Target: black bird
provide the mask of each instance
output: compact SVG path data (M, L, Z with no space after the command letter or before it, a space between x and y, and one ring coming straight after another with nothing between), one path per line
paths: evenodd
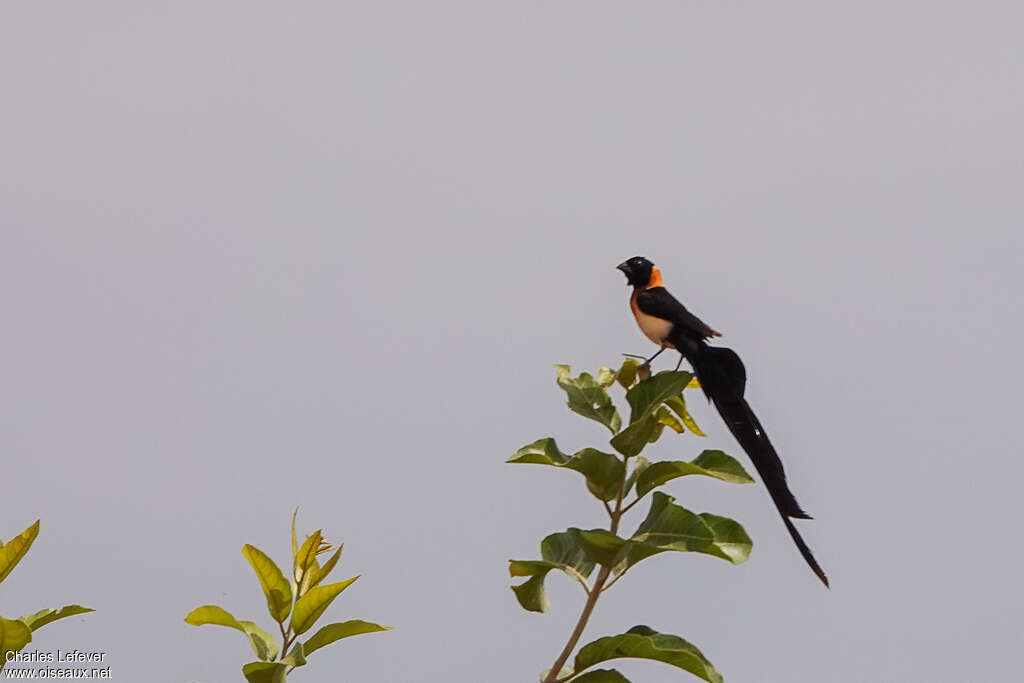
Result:
M667 348L675 349L690 363L706 396L714 405L733 435L750 458L765 485L791 536L804 559L825 586L829 585L828 579L790 519L812 519L802 509L788 486L782 463L767 434L744 397L746 378L745 368L738 355L729 348L709 346L705 340L722 335L687 310L663 285L660 272L649 259L637 255L618 266L633 289L630 305L639 327L650 340L661 347L646 363L647 364Z

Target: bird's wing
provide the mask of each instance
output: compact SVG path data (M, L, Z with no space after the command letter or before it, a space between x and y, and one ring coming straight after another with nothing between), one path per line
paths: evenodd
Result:
M672 322L673 324L682 326L703 339L720 336L721 334L692 314L662 286L650 288L639 292L636 298L637 307L645 314Z

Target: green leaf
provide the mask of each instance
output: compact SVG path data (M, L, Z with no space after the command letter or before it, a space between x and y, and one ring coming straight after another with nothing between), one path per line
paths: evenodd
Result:
M603 566L612 567L618 565L625 557L629 549L624 550L624 546L632 546L630 542L605 529L593 529L580 532L581 545L590 559Z
M702 553L722 558L734 564L740 564L749 557L752 543L740 524L733 520L706 513L699 515L673 503L673 498L660 492L655 492L648 515L631 538L625 539L601 528L580 532L581 544L589 557L599 564L620 573L648 557L666 551Z
M630 475L625 484L623 495L625 496L629 494L638 478L650 465L650 461L642 456L638 456L634 462Z
M688 552L700 550L714 541L714 534L700 516L680 506L673 504L674 498L663 493L655 492L648 514L631 539L636 544L646 546L655 552L672 551Z
M38 535L41 522L38 520L18 536L15 537L0 549L0 581L4 580L25 555Z
M556 678L558 680L563 680L572 675L573 671L568 665L562 667ZM542 683L547 680L549 674L552 670L548 669L541 672L539 679Z
M570 679L572 683L631 683L621 673L613 669L599 669L585 673L578 677Z
M629 425L611 439L611 445L620 453L627 457L637 456L647 444L657 440L665 426L681 432L682 426L663 405L665 401L680 394L692 378L692 373L677 371L666 371L633 385L627 392L626 396L631 408Z
M687 671L710 683L722 683L722 677L714 667L694 645L677 636L659 633L645 626L635 626L624 634L601 638L582 647L575 658L574 670L581 671L602 662L620 658L638 658L662 662ZM581 678L573 681L585 680Z
M219 625L235 629L247 635L255 653L261 660L266 661L274 659L277 655L279 650L278 646L269 633L251 621L239 621L231 614L219 606L213 605L205 605L195 609L185 617L185 622L191 625Z
M528 611L545 612L550 606L545 594L544 582L548 573L553 569L559 570L581 583L585 588L589 589L586 579L593 572L594 562L589 559L581 544L580 529L570 528L565 531L547 536L541 543L541 561L524 561L510 560L509 571L512 577L530 576L526 582L512 587L521 606Z
M599 499L606 501L612 500L618 495L624 475L625 469L621 460L612 454L602 452L592 448L586 448L571 456L561 452L552 438L544 438L522 447L506 462L515 463L543 464L578 471L586 477L588 490Z
M361 634L391 630L390 627L383 626L373 623L360 620L351 620L344 622L333 623L320 628L303 646L304 653L307 657L314 651L343 638Z
M677 477L695 474L707 476L731 483L753 483L754 481L738 461L719 450L705 450L691 462L677 461L664 461L651 464L637 479L637 495L642 497L655 488Z
M695 434L702 437L707 436L701 430L687 410L685 400L681 395L667 399L664 403L673 411L690 431ZM692 382L687 386L693 386Z
M616 378L619 383L624 389L629 390L637 380L637 371L642 363L637 359L627 357L618 371Z
M572 378L570 366L566 365L556 365L557 383L566 393L568 397L568 407L574 412L588 418L599 422L608 428L613 434L618 432L621 426L621 419L609 396L599 383L589 373L583 373L577 378Z
M95 610L76 604L64 606L58 609L45 609L31 615L25 615L18 619L33 631L43 626L63 618L91 612Z
M571 567L575 572L584 577L589 577L593 570L595 564L588 559L580 544L579 536L580 530L576 528L570 528L563 532L550 534L541 543L541 555L543 560L557 564L563 567Z
M527 611L539 612L544 613L551 607L547 599L544 584L547 574L553 569L562 569L559 565L550 562L536 561L521 561L511 560L509 564L509 572L512 577L530 577L527 581L511 587L520 605Z
M528 580L522 584L512 587L521 606L528 611L545 612L549 607L544 588L544 582L548 573L553 569L559 570L578 581L587 588L586 578L593 572L594 562L589 559L581 544L580 529L570 528L565 531L547 536L541 543L541 551L542 561L510 561L509 572L512 577L530 576Z
M292 667L297 667L305 665L307 662L305 658L303 646L301 642L296 642L286 657L282 658L281 662Z
M292 592L290 583L270 557L252 545L246 544L243 548L243 553L255 571L266 597L269 611L274 620L282 623L287 617L291 610Z
M0 617L0 664L6 663L7 660L5 656L7 652L16 652L22 650L32 639L31 631L27 625L17 620L10 620Z
M285 683L286 677L287 665L280 662L252 662L243 666L242 671L246 679L250 683Z
M611 439L610 443L615 450L627 457L632 457L638 455L646 445L657 438L663 425L661 425L653 414L648 414L631 423Z
M741 564L748 559L753 545L752 541L740 524L734 520L709 513L700 513L700 517L714 533L714 540L711 545L699 551L704 553L722 558L734 564Z
M693 377L692 373L681 371L663 371L647 380L638 383L627 391L626 397L631 407L630 423L634 423L656 410L656 408L673 396L679 396Z
M719 557L736 565L746 561L752 548L752 542L741 525L733 520L708 513L697 515L673 503L674 498L661 492L655 492L648 515L638 528L631 540L647 549L655 551L643 556L665 551L697 552Z
M291 621L291 627L297 635L307 631L323 613L335 598L345 589L360 577L356 576L346 581L315 587L296 601Z

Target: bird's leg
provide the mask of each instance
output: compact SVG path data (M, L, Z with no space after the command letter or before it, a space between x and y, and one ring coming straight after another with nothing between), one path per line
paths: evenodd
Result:
M662 345L660 349L653 355L649 358L645 360L645 362L641 365L645 366L650 367L651 362L667 348L667 345Z
M679 359L675 368L675 371L678 371L685 356L681 353Z

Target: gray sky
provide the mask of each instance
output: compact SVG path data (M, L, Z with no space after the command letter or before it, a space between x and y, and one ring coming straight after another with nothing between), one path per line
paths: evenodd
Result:
M652 349L631 321L618 261L642 253L662 266L668 286L744 357L750 398L784 457L795 493L817 520L800 525L835 587L824 591L793 548L763 489L684 479L667 487L685 505L738 518L756 541L751 561L737 568L711 558L669 554L646 561L604 598L586 635L592 639L643 623L693 640L732 683L1012 681L1018 677L1024 607L1021 589L1019 406L1024 191L1024 11L1014 2L587 2L547 3L119 2L7 4L0 13L0 317L0 438L5 466L0 536L7 539L41 516L42 532L30 555L0 589L0 612L8 617L71 601L96 606L97 613L45 628L36 646L106 650L117 681L232 682L252 653L239 633L181 622L191 607L212 602L267 625L264 599L239 548L248 541L285 559L290 510L301 503L300 526L347 544L337 577L364 574L327 612L333 620L364 617L396 628L323 649L296 682L533 681L560 650L581 607L578 588L552 575L550 614L523 613L507 588L506 559L534 557L547 532L602 524L604 513L572 474L502 463L519 445L553 434L565 449L607 445L603 429L567 412L550 364L587 369ZM710 436L666 438L648 455L688 459L711 446L742 456L710 408L696 403L692 412ZM634 682L668 683L688 676L658 664L623 664Z

